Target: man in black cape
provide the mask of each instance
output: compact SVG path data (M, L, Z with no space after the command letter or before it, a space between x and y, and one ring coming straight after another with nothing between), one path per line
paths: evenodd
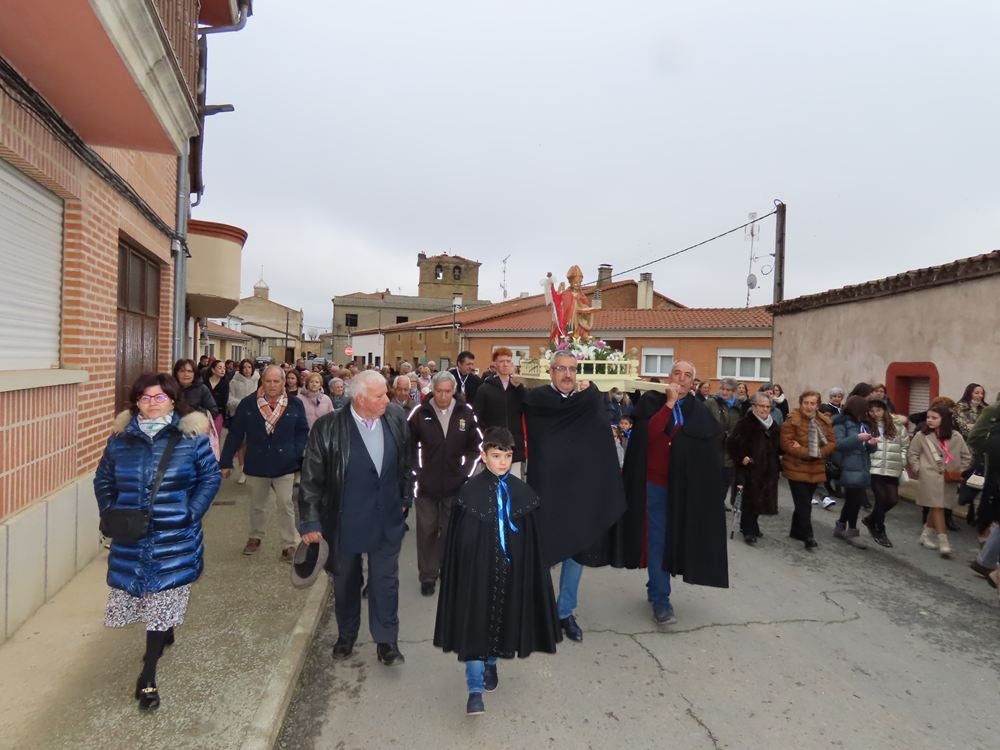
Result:
M567 637L575 641L582 641L582 632L574 617L583 565L595 567L609 564L611 556L610 530L624 512L625 501L616 452L602 393L593 383L578 391L576 375L577 360L572 353L562 352L553 357L550 368L551 384L529 390L523 399L528 460L527 482L541 497L540 521L543 555L550 566L562 561L558 603L560 623Z
M613 567L648 568L647 596L657 625L674 621L673 607L670 602L670 575L681 575L686 583L728 588L728 569L725 510L717 489L722 467L717 444L721 427L703 403L694 398L690 390L695 372L690 362L679 361L673 366L667 393L648 391L642 395L633 412L634 424L622 469L628 506L614 533Z

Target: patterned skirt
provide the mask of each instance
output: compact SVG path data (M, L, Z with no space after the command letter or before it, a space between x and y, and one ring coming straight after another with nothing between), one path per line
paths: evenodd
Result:
M111 589L108 597L104 625L108 627L124 627L140 621L146 624L146 631L163 631L182 624L186 613L192 584L187 584L140 597L136 597L118 589Z

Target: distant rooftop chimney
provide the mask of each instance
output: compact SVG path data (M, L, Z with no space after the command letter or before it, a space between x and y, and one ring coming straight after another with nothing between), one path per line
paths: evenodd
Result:
M654 289L651 273L641 273L637 287L637 296L636 309L653 309Z
M612 272L613 268L610 264L600 264L598 271L598 276L596 286L599 288L603 287L611 283Z

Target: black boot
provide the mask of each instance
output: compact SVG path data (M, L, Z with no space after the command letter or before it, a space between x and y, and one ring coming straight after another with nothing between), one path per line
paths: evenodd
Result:
M960 528L954 521L953 517L953 513L951 509L945 508L945 522L946 528L950 531L954 532L958 532Z
M156 665L168 641L173 642L172 628L165 631L146 631L146 649L143 659L144 664L143 669L137 680L135 696L141 710L150 710L158 708L160 704L160 699L156 682Z

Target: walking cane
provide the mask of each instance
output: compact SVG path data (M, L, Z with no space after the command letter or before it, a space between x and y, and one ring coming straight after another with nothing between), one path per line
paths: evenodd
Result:
M742 511L743 487L742 485L737 485L736 490L736 494L733 503L733 518L729 537L731 540L735 538L735 533L740 526Z

